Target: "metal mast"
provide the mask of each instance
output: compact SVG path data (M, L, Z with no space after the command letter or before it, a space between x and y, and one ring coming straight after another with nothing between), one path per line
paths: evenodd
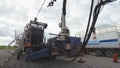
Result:
M59 34L59 39L62 40L66 40L67 41L70 35L70 33L68 27L66 26L66 22L65 18L66 14L66 6L67 0L63 0L63 4L62 13L61 23L59 23L59 28L60 26L61 30Z

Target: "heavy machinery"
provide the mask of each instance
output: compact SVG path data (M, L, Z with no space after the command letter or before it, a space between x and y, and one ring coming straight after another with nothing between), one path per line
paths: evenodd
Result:
M95 32L95 24L97 20L99 14L101 10L104 5L113 1L115 0L102 0L98 1L98 3L95 7L93 11L93 8L94 0L92 0L91 5L90 13L87 27L85 36L82 44L81 42L81 38L75 37L71 37L70 35L70 31L66 25L66 18L65 20L66 12L66 6L67 0L63 0L63 7L62 12L61 23L59 23L59 27L61 28L61 32L60 30L59 34L55 34L49 33L52 35L56 35L56 37L50 38L47 43L45 43L44 34L44 29L48 28L46 23L38 22L36 16L34 21L30 21L30 23L25 26L25 29L23 34L23 38L22 40L23 44L22 46L24 47L20 50L19 51L17 55L17 58L19 58L21 54L22 53L20 52L25 52L26 56L26 60L28 61L29 60L35 60L39 58L41 58L53 56L61 56L65 58L72 58L71 61L74 61L80 54L84 49L90 37L92 32ZM50 6L53 6L55 1L57 0L51 0L52 1L48 4L48 8ZM91 25L90 27L90 25L92 13L93 13L93 19ZM23 49L23 51L21 50Z
M48 39L48 41L49 42L45 43L44 30L45 29L47 28L47 24L46 23L38 22L36 17L34 21L30 21L30 23L25 26L24 31L23 37L22 42L23 40L23 45L19 45L24 47L20 50L19 51L17 55L18 60L19 59L22 51L23 52L24 52L26 56L26 60L28 61L31 60L35 60L41 58L49 57L54 56L64 56L66 58L71 58L75 57L76 54L78 54L78 52L80 49L80 45L82 45L81 40L80 42L81 38L74 37L70 37L70 35L68 27L66 27L65 14L66 16L66 1L68 0L64 0L63 3L62 19L60 24L59 25L61 29L60 33L55 37L53 38ZM24 51L21 50L24 49Z
M37 19L36 17L34 21L30 21L30 23L25 26L24 31L23 39L24 51L26 53L26 57L30 59L35 59L33 58L42 57L40 56L45 57L46 57L50 55L50 47L47 47L46 43L45 45L44 36L44 29L48 28L47 27L47 24L46 23L38 22L37 23ZM33 57L33 55L35 55L40 49L43 53L43 51L47 51L45 54L41 55L38 54L37 56ZM34 52L36 53L33 53Z
M44 35L44 31L47 27L47 24L45 23L39 22L38 23L37 18L36 16L34 21L30 21L30 23L29 23L25 26L24 31L21 36L21 38L16 40L16 41L18 45L17 55L17 59L20 59L21 54L25 54L26 61L35 60L40 59L38 58L42 58L54 56L61 56L65 58L71 58L70 62L71 61L74 61L80 54L84 49L87 43L88 42L92 32L95 32L95 25L99 14L101 10L104 5L113 1L115 0L98 0L98 4L95 7L93 11L93 8L94 0L92 0L91 5L90 13L87 27L85 36L82 44L81 42L81 38L77 37L71 37L70 35L70 31L66 25L66 18L65 20L66 12L66 6L67 0L63 0L63 7L62 11L61 24L60 22L59 27L61 28L61 32L60 30L59 34L52 34L50 35L55 35L57 36L49 39L48 38L48 42L46 44L45 41L46 41ZM51 1L48 6L49 8L49 6L53 6L55 1L57 0L51 0ZM92 15L93 13L93 17L92 21L91 20ZM92 22L91 25L90 27L90 23L91 22ZM41 10L41 7L40 8Z

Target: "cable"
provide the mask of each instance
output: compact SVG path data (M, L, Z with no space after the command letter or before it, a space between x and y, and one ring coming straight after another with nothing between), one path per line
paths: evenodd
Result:
M37 18L40 12L46 1L47 0L44 0L39 9L37 15L36 13L36 18Z
M92 0L91 5L91 7L89 17L88 23L85 35L83 42L84 44L87 36L90 23L92 14L93 6L94 0Z
M83 44L82 48L84 49L90 37L92 32L93 32L94 28L95 25L99 14L103 8L106 3L108 4L107 0L106 2L101 0L100 3L97 4L94 10L93 17L93 19L91 27L89 31L88 37L84 44ZM81 48L81 50L82 50L82 49Z
M90 24L91 16L89 16L88 26L87 26L86 34L85 34L85 38L84 38L83 44L82 44L81 50L78 52L78 55L76 55L76 57L72 61L74 61L84 49L90 38L91 35L95 27L96 22L100 12L101 12L102 9L100 8L105 5L106 3L109 3L107 1L102 1L102 0L100 0L100 2L98 2L98 4L95 7L93 12L93 19L92 20L91 26L90 29L89 29L89 24ZM89 10L92 11L92 10ZM93 0L92 0L93 1ZM92 7L92 6L91 6ZM91 14L90 14L91 15ZM89 30L88 29L89 29ZM88 32L89 31L89 32Z
M93 20L89 31L88 36L84 43L83 43L81 51L84 49L87 43L88 42L92 32L93 32L94 27L97 20L98 16L100 12L101 5L102 4L98 3L95 8L94 11L93 16Z
M85 43L85 42L88 32L91 19L93 8L94 0L92 0L91 5L90 12L89 16L88 23L85 35L83 43ZM73 58L71 62L75 60L79 55L81 52L80 50L74 58ZM82 44L82 46L83 46L83 45ZM81 49L82 49L82 48L81 47Z
M47 7L50 7L54 5L54 2L56 2L56 0L51 0L48 5Z

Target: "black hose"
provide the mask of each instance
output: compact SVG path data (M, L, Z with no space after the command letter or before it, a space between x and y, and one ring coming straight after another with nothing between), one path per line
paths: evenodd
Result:
M89 31L88 36L84 43L83 43L81 51L85 48L86 45L89 40L92 33L94 29L94 27L96 23L98 16L100 12L99 13L101 6L101 4L98 4L95 8L93 15L93 20Z
M101 6L104 6L105 5L105 3L103 4L103 1L102 0L95 6L94 12L93 12L93 20L92 20L92 23L90 29L89 29L89 24L90 24L91 16L89 16L89 20L88 20L88 26L87 26L86 34L85 34L85 37L80 51L79 51L78 55L76 55L76 57L72 61L74 61L84 49L89 40L92 33L95 27L96 22L98 18L98 16L101 10ZM90 10L91 13L92 9ZM92 7L92 4L91 4L91 7ZM93 1L93 0L92 0ZM90 14L91 15L91 14ZM88 30L89 29L89 30ZM89 31L89 32L88 32Z
M91 5L90 12L89 16L88 23L85 35L83 43L85 43L86 38L88 33L89 28L91 19L93 8L94 0L92 0ZM74 59L73 57L73 60L71 62L75 60L79 55L81 51L79 51L77 55L76 55ZM82 44L82 46L83 46L83 45Z
M103 1L101 0L96 6L94 10L93 17L93 19L91 27L89 31L88 37L85 42L86 43L83 43L82 47L80 52L84 49L86 45L90 38L92 32L93 32L97 19L99 14L101 10L101 7L108 3L108 2ZM112 1L111 0L111 2L112 2Z
M91 19L92 13L93 8L94 0L92 0L91 5L91 7L89 17L88 23L85 35L83 42L84 44L87 36L90 23Z
M64 13L62 13L65 17L66 13L66 4L67 0L63 0L63 11L62 12Z

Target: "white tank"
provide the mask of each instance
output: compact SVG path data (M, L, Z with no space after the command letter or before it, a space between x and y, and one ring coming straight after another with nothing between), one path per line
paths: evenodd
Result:
M95 38L94 40L92 35L86 47L87 48L120 48L120 32L116 31L111 31L113 32L108 32L97 34L96 35L96 40Z
M107 24L103 25L96 27L96 39L93 39L93 36L95 35L92 34L88 43L86 47L87 48L120 48L120 24L113 24L115 25L111 24ZM85 31L80 31L79 33L78 31L76 35L79 37L81 37L82 42L85 34Z

